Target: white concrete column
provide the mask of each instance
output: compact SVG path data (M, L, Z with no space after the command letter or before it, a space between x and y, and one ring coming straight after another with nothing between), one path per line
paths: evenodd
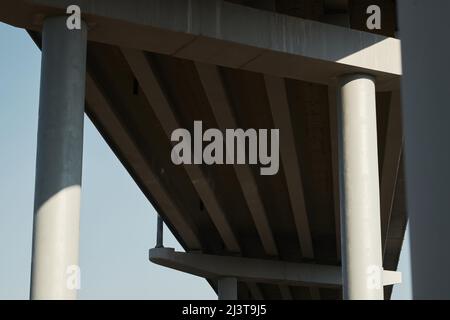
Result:
M218 280L218 299L221 300L237 300L238 297L237 278L228 277L226 278L222 278Z
M342 259L343 271L343 299L358 300L374 300L383 299L382 264L378 162L376 112L376 95L374 79L368 75L355 74L341 77L338 84L339 120L339 164L340 186Z
M87 35L87 27L83 23L81 30L69 30L66 26L66 16L45 19L43 30L42 47L42 62L36 170L33 245L31 284L31 299L76 299L77 295L78 275L80 198L81 186L83 132Z

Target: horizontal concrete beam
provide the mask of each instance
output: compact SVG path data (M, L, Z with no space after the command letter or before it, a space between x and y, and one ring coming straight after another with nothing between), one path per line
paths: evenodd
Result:
M385 286L397 284L401 284L402 282L402 273L400 272L390 271L384 270L383 273L383 285Z
M0 2L0 21L22 27L40 31L42 21L47 15L64 14L68 5L80 5L84 18L90 26L89 35L90 40L185 58L200 62L235 68L239 68L271 75L327 84L331 78L344 73L361 72L370 73L376 76L380 88L391 89L398 86L398 79L401 74L400 40L327 24L250 8L219 0L95 0L5 0Z
M149 250L149 257L150 261L156 264L205 278L212 279L216 279L226 277L231 277L236 278L240 281L279 284L297 286L338 287L342 285L341 267L335 266L287 262L276 260L268 260L226 256L219 256L196 253L191 253L177 252L171 248L155 248ZM401 283L401 273L392 271L383 271L383 284L386 285Z

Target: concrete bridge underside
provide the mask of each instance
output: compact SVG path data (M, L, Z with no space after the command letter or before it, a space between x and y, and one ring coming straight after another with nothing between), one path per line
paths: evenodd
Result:
M346 1L325 1L323 14L316 17L294 17L262 11L220 1L211 1L204 8L205 1L147 1L153 10L146 15L136 14L126 21L127 8L118 1L97 1L97 5L72 0L70 4L78 3L87 15L88 33L85 111L117 156L187 252L200 252L205 254L335 266L341 266L341 244L338 147L338 115L337 78L343 74L359 72L372 74L376 80L376 113L383 269L396 271L406 223L405 196L402 153L403 143L399 90L400 66L398 40L357 30L357 22L354 28L337 26L322 22L334 14L327 4L342 16L351 12ZM170 158L172 145L169 140L170 132L177 127L191 129L195 120L202 120L205 128L280 128L280 172L273 176L260 176L258 167L245 165L197 166L174 166ZM0 4L0 20L28 29L32 38L41 47L41 22L49 15L63 14L66 1L37 0L33 1L5 1ZM238 285L238 298L295 299L342 299L341 289L335 287L260 283L240 281ZM224 30L232 16L236 25L257 22L277 36L293 37L284 40L283 45L261 36L256 44L248 27L243 35ZM186 26L180 21L182 7L189 4L190 15ZM218 26L220 20L222 32L201 29L208 24ZM202 9L217 13L216 21L207 21L208 16ZM310 30L310 36L298 38L295 30ZM294 30L277 34L285 22ZM172 17L171 22L156 19L156 10L160 16ZM392 286L386 286L385 297L389 298ZM217 281L208 279L216 290ZM110 10L103 10L107 2ZM325 50L322 41L328 41ZM391 37L392 29L385 33ZM289 44L303 42L298 46Z

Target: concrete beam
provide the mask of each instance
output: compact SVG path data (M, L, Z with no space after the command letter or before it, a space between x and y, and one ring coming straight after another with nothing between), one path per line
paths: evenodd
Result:
M214 279L232 277L244 282L253 283L266 283L298 286L338 287L342 285L341 267L335 266L287 262L276 260L268 260L226 256L221 256L191 253L177 252L171 248L155 248L149 250L149 257L150 261L156 264L205 278ZM402 279L400 273L391 271L383 271L383 285L392 285Z
M368 72L376 76L378 88L398 87L401 67L400 41L396 39L318 22L255 9L217 0L132 0L126 1L112 0L22 0L5 0L0 3L0 20L19 27L35 30L41 30L40 22L45 16L64 13L68 5L79 5L87 22L91 25L89 40L120 46L161 53L212 64L249 70L277 76L327 84L329 79L345 73Z
M233 277L241 281L303 286L316 285L336 287L341 284L341 271L340 267L292 263L273 260L254 259L238 257L208 255L177 252L170 248L158 249L156 248L149 251L150 261L157 264L191 274L210 279L216 279L226 277Z
M402 283L402 274L401 272L393 271L388 271L384 270L383 273L383 286L388 286Z
M310 228L305 204L302 179L299 165L299 161L295 146L295 140L287 95L284 79L265 75L264 79L271 112L275 127L279 129L283 136L280 142L280 151L290 202L299 241L303 257L311 259L314 259L314 253ZM319 299L320 295L316 288L310 288L312 299Z
M177 119L171 106L166 96L161 87L152 67L149 62L144 52L138 50L122 48L123 54L140 85L154 112L166 134L169 140L174 130L182 127ZM184 165L185 170L198 194L204 204L211 219L221 236L227 249L231 252L239 253L241 249L236 236L229 223L225 213L214 191L201 167L197 165Z
M280 129L282 133L282 138L280 141L280 152L290 201L298 236L299 242L302 250L302 254L305 258L314 259L314 255L311 235L304 197L303 186L298 157L295 146L295 140L290 113L289 105L284 80L280 78L265 76L265 83L271 111L275 127Z

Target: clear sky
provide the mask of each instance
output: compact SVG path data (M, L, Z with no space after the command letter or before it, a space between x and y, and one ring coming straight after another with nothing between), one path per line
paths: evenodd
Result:
M217 299L215 293L204 279L160 267L148 261L148 249L155 245L156 213L89 120L85 117L85 125L82 194L80 262L81 270L81 289L79 295L80 299ZM40 69L40 52L25 31L0 23L0 121L0 299L28 299L30 271L35 169L36 143ZM395 288L393 298L400 299L410 299L411 293L409 259L409 245L402 253L399 270L403 271L404 284ZM165 233L165 245L181 250L180 246L166 228Z
M155 245L156 231L156 212L109 148L90 121L85 117L81 220L80 266L81 270L81 288L78 298L85 299L218 299L206 280L154 265L148 261L148 249ZM0 23L0 236L0 299L28 299L29 289L34 189L40 70L40 52L25 31ZM180 246L165 228L165 245L181 250Z

